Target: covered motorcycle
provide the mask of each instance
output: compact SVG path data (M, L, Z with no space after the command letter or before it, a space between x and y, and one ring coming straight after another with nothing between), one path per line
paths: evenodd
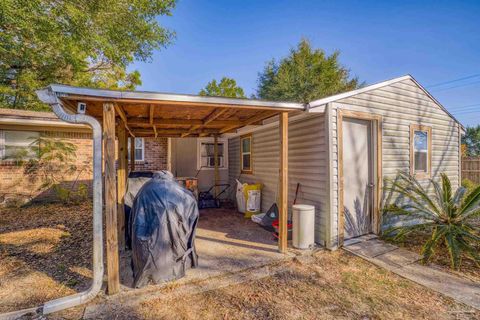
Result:
M145 285L151 280L156 283L178 279L184 276L186 269L198 266L198 258L195 248L195 231L199 216L198 208L196 200L192 193L178 184L170 172L166 171L154 172L152 179L143 185L134 200L129 222L132 245L132 263L134 279L134 287L138 288Z

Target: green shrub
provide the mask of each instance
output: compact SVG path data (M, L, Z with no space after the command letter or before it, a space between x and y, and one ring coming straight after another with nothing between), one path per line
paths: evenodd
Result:
M466 188L469 192L470 191L474 189L479 185L475 183L469 179L465 178L466 179L463 179L461 183L462 187Z
M480 231L473 221L480 216L480 185L468 191L465 187L460 187L453 193L450 180L445 174L441 174L441 184L431 180L430 181L434 188L434 196L430 195L424 187L413 177L405 173L400 173L395 180L388 180L388 184L385 189L404 198L403 204L386 205L383 210L386 216L408 217L417 220L415 224L395 226L389 228L384 232L384 236L397 240L407 236L413 232L421 230L429 232L430 236L422 246L423 262L428 262L441 243L445 244L449 254L452 268L458 269L460 265L462 254L470 255L476 263L480 263L480 255L478 251L480 244Z

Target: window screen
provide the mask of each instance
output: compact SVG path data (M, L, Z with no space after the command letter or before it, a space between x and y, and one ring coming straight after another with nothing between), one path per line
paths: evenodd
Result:
M135 151L134 149L135 155L135 161L144 161L144 147L145 149L144 142L144 138L135 138ZM130 138L128 141L128 151L130 155L130 147L131 149L130 142Z
M417 125L415 124L410 126L410 173L418 178L429 178L431 171L431 154L432 132L431 127L422 125Z
M428 131L414 131L414 166L415 172L419 172L428 173Z
M21 131L0 131L0 156L2 160L10 160L15 161L32 159L38 157L38 140L40 135L39 132Z
M250 134L249 136L245 136L241 138L241 171L245 173L251 173L252 171L252 141L252 137Z
M214 151L214 143L208 142L202 142L201 145L200 151L200 155L201 167L208 168L214 168L215 164ZM218 164L219 168L224 168L225 164L224 157L224 144L223 142L219 142L217 143L218 147Z

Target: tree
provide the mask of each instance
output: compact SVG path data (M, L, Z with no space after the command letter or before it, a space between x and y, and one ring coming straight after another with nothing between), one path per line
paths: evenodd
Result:
M480 125L478 125L474 127L468 127L467 126L465 135L462 138L462 144L465 145L466 150L466 156L480 156Z
M266 64L263 72L259 73L258 81L257 96L263 99L271 100L294 101L306 103L323 97L358 88L361 85L356 77L350 79L350 71L344 67L340 65L338 59L340 52L336 51L330 56L326 55L324 51L319 49L313 49L308 40L301 40L296 49L292 48L289 55L278 62L272 60Z
M135 60L148 62L154 50L170 44L174 36L172 32L160 26L155 18L160 15L169 15L177 0L132 0L126 1L80 0L76 1L62 0L57 1L41 0L1 0L0 5L0 107L40 110L47 108L37 100L34 91L51 83L59 83L92 87L122 89L132 89L141 83L138 71L127 71L127 67Z
M238 86L235 80L227 77L223 77L218 84L215 79L207 84L205 88L201 90L199 94L202 96L217 96L222 97L241 98L245 98L244 90Z

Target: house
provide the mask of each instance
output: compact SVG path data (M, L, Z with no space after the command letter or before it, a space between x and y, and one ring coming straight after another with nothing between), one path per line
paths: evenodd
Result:
M41 179L37 179L25 173L25 168L20 164L16 155L20 150L30 150L27 154L22 156L22 160L28 160L37 156L35 152L30 152L38 143L38 138L43 137L55 138L66 142L73 143L76 147L76 158L74 164L78 168L86 165L91 167L92 159L92 138L91 129L86 125L72 124L62 121L53 113L0 108L0 206L11 203L19 204L28 201L39 201L52 200L54 196L51 192L39 189L42 183ZM159 170L167 168L167 138L144 138L140 137L135 139L135 162L136 170L144 171L149 170ZM66 183L78 178L82 182L91 185L92 175L91 170L83 170L78 177L78 173L66 176Z
M411 76L404 76L348 92L310 102L303 113L289 116L289 203L293 203L298 183L297 203L312 204L316 209L316 242L329 248L341 246L345 240L369 233L379 233L381 226L380 206L383 195L382 188L386 178L394 179L399 170L414 174L421 183L428 183L428 178L438 179L440 173L445 172L451 178L454 189L460 185L461 163L460 139L464 129L460 123ZM222 144L225 149L221 180L234 186L237 179L243 182L262 184L262 210L266 212L272 203L278 202L279 147L278 142L278 119L274 117L263 121L262 125L244 127L233 133L225 134ZM180 172L193 165L182 163ZM179 144L196 144L173 138ZM209 181L203 180L202 184L214 184L212 176ZM197 139L197 146L206 140ZM193 145L189 150L195 152ZM235 194L229 193L233 200ZM190 164L199 163L191 160ZM173 152L172 159L177 157Z
M70 123L88 124L93 128L94 190L94 285L90 291L99 291L101 284L102 272L102 206L105 211L108 291L113 294L119 291L118 242L122 243L125 226L123 208L128 163L127 141L133 138L167 138L167 162L176 176L197 175L206 168L201 187L212 185L224 179L232 184L236 181L263 183L262 209L266 210L275 201L279 206L279 252L286 252L288 211L295 196L296 186L300 184L297 202L315 205L316 210L315 239L318 244L332 249L342 245L344 240L368 233L378 233L380 229L380 209L385 178L393 178L399 170L412 173L423 183L428 184L428 178L438 179L441 172L448 173L455 188L460 183L460 138L465 128L412 77L408 75L352 91L313 101L308 104L147 92L138 92L83 88L53 84L37 93L41 100L50 105L57 116ZM81 114L77 113L77 106L86 106ZM118 165L114 166L116 149L118 154ZM102 172L105 196L102 195Z
M316 242L331 248L341 245L343 240L370 232L378 232L380 227L379 207L382 196L383 179L394 177L399 170L410 172L423 181L430 177L437 178L441 172L447 173L456 187L460 182L460 137L463 131L462 125L411 76L405 76L311 102L300 112L289 117L289 203L293 202L298 183L297 202L311 204L316 207ZM219 158L217 183L228 183L231 187L226 195L234 199L234 186L237 179L243 182L262 184L262 210L266 210L278 200L278 117L271 117L253 125L248 125L217 137ZM0 193L4 200L7 195L32 196L32 188L27 188L28 180L24 176L21 168L11 161L5 147L11 144L26 146L40 134L66 139L78 145L77 162L88 161L91 157L91 132L85 125L74 125L61 121L52 113L0 109L0 153L2 160L0 167ZM181 138L171 134L166 137L136 137L135 142L135 171L170 169L176 176L199 178L199 190L206 191L215 184L214 138L192 133ZM371 210L367 220L361 215ZM134 123L145 119L131 118Z

